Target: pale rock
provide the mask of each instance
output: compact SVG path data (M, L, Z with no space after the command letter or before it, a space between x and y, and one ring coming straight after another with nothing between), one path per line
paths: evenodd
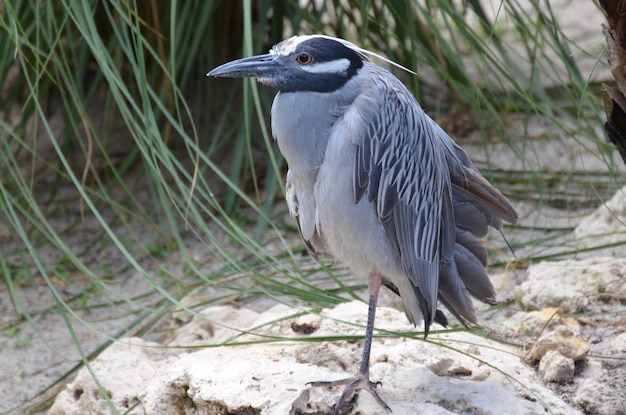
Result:
M291 324L291 328L295 334L309 335L314 333L319 329L321 325L323 320L320 316L312 314L307 314L296 318Z
M607 372L603 366L603 360L596 358L588 357L581 366L580 372L575 374L578 376L576 377L581 379L592 378L601 378L602 376L606 376Z
M529 267L524 282L519 286L517 296L525 307L532 309L539 309L551 307L558 307L566 313L589 311L592 306L601 310L605 308L600 294L606 293L626 295L626 260L609 258L589 258L591 259L548 262L543 262Z
M626 254L626 224L626 186L615 194L609 201L602 205L592 214L583 219L573 232L573 244L579 249L602 246L603 245L613 245L599 252L596 248L591 255L598 256L624 257Z
M568 383L573 380L575 368L575 364L572 359L564 356L557 351L548 351L541 360L539 366L539 373L542 379L546 382Z
M608 350L612 355L616 355L622 357L626 357L626 332L623 332L615 337L609 342L609 346Z
M185 318L182 316L183 312L178 310L173 313L174 318L179 322L185 322L185 324L171 331L162 342L174 347L197 346L205 344L218 344L230 341L241 337L245 332L255 321L259 319L261 314L248 308L243 307L239 308L227 306L212 306L204 309L200 312L195 314L190 318Z
M289 346L277 344L234 347L207 348L184 356L154 379L138 397L142 405L146 415L177 414L182 406L190 413L222 413L217 409L224 407L223 414L238 413L255 413L288 414L294 406L301 405L303 410L309 402L316 411L329 411L334 401L323 394L317 395L317 400L311 403L311 391L304 380L310 377L319 378L327 378L332 374L324 369L296 363L289 355Z
M577 333L564 326L558 326L555 330L542 333L540 337L536 340L527 354L526 359L528 362L541 361L546 354L551 351L555 351L568 358L577 361L584 359L589 351L589 343Z
M308 311L304 310L295 309L284 304L279 304L270 308L266 311L262 313L254 320L250 326L256 328L242 338L248 341L259 340L260 338L257 333L262 333L262 336L268 335L283 336L289 336L293 337L295 332L293 326L297 326L298 323L307 324L306 322L318 327L322 318L312 313L309 318L302 314Z
M580 324L576 319L565 317L561 309L554 307L549 307L541 310L527 312L521 311L516 313L501 321L498 325L499 330L509 334L521 334L533 336L538 335L546 330L553 330L559 326L565 326L570 330L574 332L580 332L581 328Z
M91 365L101 383L111 394L117 410L126 411L130 404L140 402L130 413L134 415L247 413L264 415L307 414L331 413L343 388L310 387L306 382L341 379L355 374L360 362L367 305L360 302L351 302L306 318L299 311L282 306L271 309L267 315L254 316L244 310L227 307L207 309L212 326L212 336L221 339L233 331L246 334L232 341L246 342L274 337L275 342L224 346L218 343L200 349L158 348L125 340L110 347ZM433 330L427 341L423 341L423 334L410 325L402 312L383 307L378 309L377 327L384 328L386 335L375 339L372 350L370 374L373 381L381 381L380 394L396 414L447 415L468 413L526 415L546 412L567 415L580 413L542 385L532 369L525 365L518 349L466 332L450 332ZM72 400L79 384L85 396L94 396L98 390L94 383L87 382L90 374L83 368L76 380L58 397L51 414L114 413L101 402L94 406L78 408ZM361 392L346 403L347 413L387 414L368 393ZM355 336L355 340L327 341L333 337ZM201 318L193 318L189 324L205 325ZM152 353L163 353L166 357L159 361ZM309 336L301 327L315 328ZM121 350L130 355L120 361ZM195 333L191 327L180 335ZM398 331L397 335L389 336L389 330ZM248 327L240 327L241 322L248 322ZM218 315L230 321L218 321Z
M576 393L574 400L576 404L584 410L586 415L626 415L626 396L623 390L617 390L607 387L603 380L604 379L590 378L582 381Z
M444 358L433 364L429 365L429 369L434 373L439 376L469 376L473 374L471 370L465 367L460 365L452 359Z
M111 401L119 411L124 412L138 403L137 397L154 378L155 373L161 364L166 364L167 353L164 353L159 344L146 342L138 338L126 338L114 343L99 356L92 361L90 365L102 387L108 395ZM52 415L115 414L102 392L87 369L83 368L78 374L75 380L66 386L65 390L60 393L48 413ZM145 413L140 408L136 408L126 413L130 415Z

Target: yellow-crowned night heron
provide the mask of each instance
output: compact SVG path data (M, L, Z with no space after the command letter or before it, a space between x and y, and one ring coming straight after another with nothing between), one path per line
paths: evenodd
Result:
M383 407L389 409L375 390L377 383L369 381L369 358L378 293L381 283L402 297L408 319L415 324L423 320L427 336L432 321L446 325L446 318L436 307L438 299L463 325L477 324L470 295L486 303L495 304L495 291L485 271L487 252L478 239L485 236L489 225L500 230L503 220L513 223L519 218L508 200L484 178L466 154L421 108L413 96L395 76L370 61L367 56L373 54L346 41L325 36L294 36L278 44L268 54L232 61L211 71L208 75L219 77L255 77L262 83L278 90L271 111L273 134L289 167L286 186L289 209L311 254L316 258L321 255L338 259L359 276L367 277L369 292L369 309L362 363L358 374L352 378L328 382L311 382L315 386L347 385L335 409L337 414L344 400L359 388L369 391Z

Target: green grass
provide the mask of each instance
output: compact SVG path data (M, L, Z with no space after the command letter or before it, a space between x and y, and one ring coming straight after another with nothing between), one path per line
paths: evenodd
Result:
M281 209L284 165L269 132L268 117L273 92L257 86L253 80L207 80L204 73L226 60L261 52L291 33L321 33L349 38L425 76L398 73L432 115L461 113L473 116L483 141L485 174L515 202L531 201L540 206L598 205L622 185L616 169L621 162L602 134L603 114L598 89L580 70L576 58L586 53L605 66L602 47L589 51L566 38L553 11L543 3L504 1L493 18L479 1L469 1L463 10L445 0L421 3L405 0L326 2L301 7L294 1L91 1L31 1L0 4L0 80L0 273L13 313L1 328L21 348L46 337L38 316L53 315L64 321L82 360L50 384L48 393L57 390L68 377L119 336L151 334L161 318L177 308L193 313L210 303L245 302L263 298L311 309L327 307L354 297L359 286L345 286L332 271L312 272L293 226ZM576 141L606 164L606 171L545 172L536 168L535 138L522 135L506 123L510 115L518 116L524 126L540 115L551 122L558 134ZM523 223L512 232L524 232L525 238L513 242L524 253L519 266L545 259L572 257L576 252L542 254L554 247L555 236L570 230ZM492 144L502 144L518 157L523 168L507 170L492 166ZM102 307L125 319L117 330L101 329L89 314ZM180 301L191 291L212 286L219 295L205 303L191 306ZM84 347L74 327L77 323L101 338L95 346ZM25 403L36 412L46 407L50 395L44 392ZM130 279L143 280L141 294L129 295L121 283ZM495 248L492 262L504 265L512 259L505 250ZM45 286L38 306L24 296ZM29 327L35 335L23 334L21 327Z

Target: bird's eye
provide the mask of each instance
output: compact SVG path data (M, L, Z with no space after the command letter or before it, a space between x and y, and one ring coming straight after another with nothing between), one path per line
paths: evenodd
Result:
M301 53L303 54L299 54L296 58L296 61L300 64L304 65L308 65L312 63L313 61L313 57L309 54L305 53Z

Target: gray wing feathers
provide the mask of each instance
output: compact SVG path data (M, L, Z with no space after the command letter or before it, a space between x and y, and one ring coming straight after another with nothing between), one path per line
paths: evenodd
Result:
M499 230L502 225L502 220L511 223L517 223L518 217L517 213L506 197L486 180L464 151L436 123L429 118L429 120L441 142L447 149L446 160L449 168L456 208L457 201L470 203L484 215L489 225ZM484 234L488 231L485 227Z
M427 260L418 256L420 240L416 230L417 216L406 203L398 203L389 221L383 223L390 238L397 243L403 269L412 281L414 286L420 309L425 321L429 323L436 314L436 302L439 290L439 281L437 277L439 271L440 263L439 259ZM422 227L424 234L433 232ZM437 239L433 237L433 242Z
M471 301L467 295L467 292L462 280L459 275L455 261L448 263L442 263L440 270L440 287L438 299L459 321L465 325L471 324L475 324L477 321L473 310Z
M366 194L369 201L375 203L377 215L399 252L403 268L415 286L420 308L426 321L430 323L435 315L439 286L438 276L442 255L452 260L454 253L454 221L450 223L451 228L444 230L445 223L442 219L443 193L448 192L449 211L452 212L449 191L444 185L449 182L448 174L442 152L437 150L433 141L436 137L426 120L425 116L405 90L395 89L386 84L378 84L377 98L358 101L353 105L363 105L360 111L367 126L364 136L357 146L354 179L354 194L356 203ZM446 242L447 246L442 246L442 233Z
M516 223L518 218L517 213L506 198L495 188L478 172L464 166L462 174L455 174L450 176L454 187L453 191L456 198L470 202L484 214L489 221L489 225L499 230L502 225L502 220L512 223Z
M517 223L517 214L507 199L484 178L463 150L435 123L422 110L406 90L380 81L374 87L371 95L354 103L367 126L356 140L356 155L354 175L354 197L356 203L365 196L375 205L378 218L384 226L401 259L403 269L411 280L426 324L426 333L436 313L437 299L465 325L477 322L468 293L486 303L495 303L495 291L484 269L487 262L487 252L478 239L486 236L489 226L500 229L503 221Z
M459 228L457 223L455 253L456 257L456 254L458 246L462 246L464 250L468 251L467 255L471 254L477 262L481 264L484 268L487 264L487 252L485 248L481 242L470 232Z
M443 203L443 221L444 231L442 234L442 247L443 251L439 273L439 288L438 297L441 302L454 314L456 318L464 324L477 322L473 309L471 301L468 297L464 280L457 265L458 258L457 253L457 248L459 245L456 238L455 213L450 195L450 191L444 192Z
M470 233L478 238L482 238L487 235L489 223L494 221L490 212L484 212L472 202L458 198L454 200L454 214L457 228Z
M484 266L475 255L461 244L457 244L455 248L455 261L459 275L465 286L470 294L481 301L490 304L496 304L496 292L485 270Z

